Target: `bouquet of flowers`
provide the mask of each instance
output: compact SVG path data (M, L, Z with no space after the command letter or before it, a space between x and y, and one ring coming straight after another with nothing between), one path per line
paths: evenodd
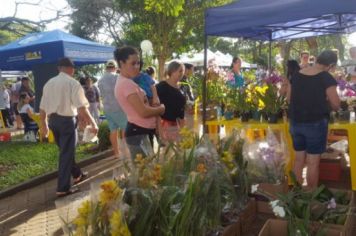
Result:
M269 127L265 139L253 142L247 142L244 147L244 154L249 164L247 170L248 175L252 183L269 183L278 184L284 182L285 178L285 163L287 162L288 158L286 154L287 152L286 145L282 138L278 140L273 132Z
M82 203L75 218L69 222L72 226L72 233L79 235L152 235L175 235L179 236L194 235L205 235L216 230L229 209L236 209L236 199L235 188L242 189L247 195L248 189L245 169L247 164L242 157L243 140L235 138L224 143L224 150L230 152L238 172L234 173L238 176L235 181L242 179L242 182L233 182L230 174L227 170L230 166L225 167L220 160L220 149L218 151L207 136L198 138L187 129L182 128L180 141L168 144L163 152L154 153L154 155L142 155L138 153L134 159L128 158L124 161L123 166L115 168L114 180L109 180L93 186L91 199Z
M131 234L125 219L125 205L122 201L125 191L119 187L115 180L107 180L100 184L100 191L97 198L95 195L92 200L88 196L82 199L80 205L71 209L78 209L75 217L71 219L66 219L65 222L67 226L67 233L81 236L98 235L115 235L130 236ZM97 192L95 188L94 192ZM57 209L59 203L57 203Z
M224 138L219 140L218 148L218 152L220 157L221 162L225 165L226 171L230 176L232 182L234 186L237 199L237 203L239 208L243 208L248 200L249 185L250 184L247 171L248 163L243 154L243 148L245 141L243 137L244 130L239 132L234 130L230 136Z

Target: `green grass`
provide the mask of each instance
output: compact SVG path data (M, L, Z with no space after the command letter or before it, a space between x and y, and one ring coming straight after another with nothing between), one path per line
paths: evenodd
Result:
M43 143L13 142L0 142L0 190L10 187L35 177L57 169L58 165L58 148L55 144ZM76 156L76 162L92 155L91 147L93 147L93 144L85 144L77 147Z

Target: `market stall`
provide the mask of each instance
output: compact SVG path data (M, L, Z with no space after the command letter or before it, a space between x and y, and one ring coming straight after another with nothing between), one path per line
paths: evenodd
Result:
M286 40L331 34L348 34L356 31L356 5L353 0L340 1L337 5L334 0L316 0L312 1L304 0L241 0L224 6L207 9L205 16L205 48L207 48L207 36L239 37L247 39L267 41L271 42L273 41ZM350 158L352 189L356 190L356 155L353 150L350 150ZM203 124L206 124L206 76L203 83ZM356 127L356 123L349 123L346 127L350 135ZM331 126L333 129L344 128L344 124L335 124ZM353 141L349 134L349 140L350 148ZM205 56L205 65L207 65L207 61Z
M34 82L35 84L36 99L35 110L38 110L40 99L42 95L42 89L45 83L52 77L58 74L57 66L56 65L59 59L65 57L71 58L76 66L80 66L90 64L97 64L106 62L108 60L113 58L114 47L99 44L99 43L80 38L76 36L66 33L60 30L53 30L53 31L34 33L26 35L26 36L8 44L0 47L0 70L5 71L15 70L28 71L32 71L35 78Z

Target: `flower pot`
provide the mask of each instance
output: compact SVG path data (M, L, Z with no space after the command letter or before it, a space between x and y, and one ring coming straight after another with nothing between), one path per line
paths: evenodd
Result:
M241 119L240 117L241 122L248 122L250 118L250 113L248 112L243 112L245 113L241 113Z
M279 114L268 114L268 123L277 123L278 122Z
M337 114L337 119L340 121L347 121L347 123L350 119L350 111L338 111Z
M231 111L225 111L224 116L226 121L227 120L232 120L234 117L234 113Z
M261 117L261 112L259 111L254 111L252 114L252 119L256 121L260 121Z

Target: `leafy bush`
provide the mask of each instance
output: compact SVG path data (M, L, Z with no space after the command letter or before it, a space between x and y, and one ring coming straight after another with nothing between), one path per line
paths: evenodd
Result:
M107 150L111 145L110 138L110 130L108 126L108 122L107 121L103 121L99 126L98 134L99 144L99 151Z

